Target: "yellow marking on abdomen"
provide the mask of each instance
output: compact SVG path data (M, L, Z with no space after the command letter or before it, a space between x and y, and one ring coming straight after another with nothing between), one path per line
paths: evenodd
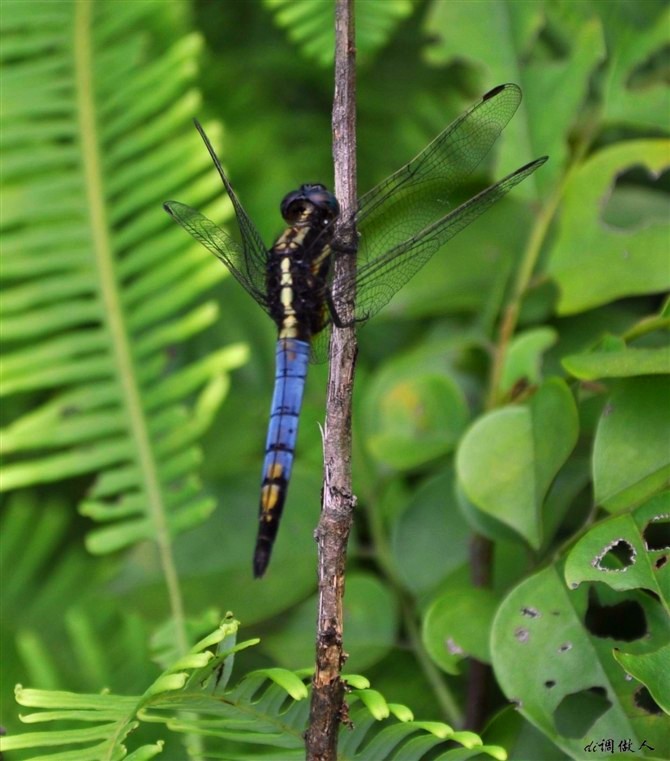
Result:
M265 478L269 480L273 480L281 478L284 470L283 465L280 463L275 462L270 465L266 474Z
M272 510L277 506L280 495L280 487L276 484L269 484L263 486L261 490L261 498L260 502L263 513L263 516L266 521L270 521L272 517L271 514Z

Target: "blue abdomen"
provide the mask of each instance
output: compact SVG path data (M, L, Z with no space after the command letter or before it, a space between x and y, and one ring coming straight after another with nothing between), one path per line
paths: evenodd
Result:
M310 344L306 341L290 338L284 338L277 341L275 385L270 414L270 420L266 442L259 513L259 526L254 561L254 574L257 578L263 575L267 567L285 501L291 474L297 437L299 419L310 352Z

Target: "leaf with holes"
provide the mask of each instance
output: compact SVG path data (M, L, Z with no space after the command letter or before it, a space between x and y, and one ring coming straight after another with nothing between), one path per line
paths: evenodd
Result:
M666 645L650 653L637 654L614 651L614 657L622 665L626 672L646 686L657 705L663 709L670 716L670 645Z
M566 186L560 228L550 255L549 272L555 279L561 291L558 308L560 314L574 314L628 296L661 292L670 289L670 269L667 263L668 224L665 220L651 222L632 231L613 229L602 220L602 208L618 175L627 169L641 164L656 176L668 165L670 142L666 140L639 140L622 142L597 152L571 174Z
M629 513L618 515L595 525L573 546L567 557L565 568L565 581L572 589L586 581L601 582L619 591L641 588L656 594L666 609L670 614L670 490L655 497Z
M471 656L484 663L490 663L489 640L490 627L498 602L497 596L490 590L464 584L459 587L453 587L436 595L427 610L423 623L422 638L427 651L433 660L446 672L452 674L460 673L459 663L467 656Z
M606 630L596 634L597 623L591 620L595 614L604 612L607 620L609 607L601 603L585 585L571 592L564 582L559 568L551 565L523 581L503 601L493 622L491 645L493 664L500 686L508 699L516 703L520 712L572 758L584 758L584 747L595 738L612 738L616 748L618 742L631 738L637 751L644 739L656 751L639 751L639 757L667 758L670 750L667 721L655 711L645 710L639 702L640 685L630 680L612 657L612 645L617 643ZM662 646L667 640L668 619L654 618L653 607L660 607L645 594L638 592L624 613L625 618L630 618L629 609L636 605L637 619L644 622L644 628L635 633L636 642L629 646Z

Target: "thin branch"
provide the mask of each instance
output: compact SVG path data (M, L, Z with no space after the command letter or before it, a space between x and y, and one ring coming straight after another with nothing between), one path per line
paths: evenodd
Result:
M337 741L340 723L347 720L343 683L339 675L346 656L343 650L343 600L347 544L353 517L354 500L351 482L351 411L356 349L355 329L351 327L333 330L324 437L324 482L322 512L316 533L319 557L318 566L319 601L316 646L316 666L314 675L309 725L306 735L307 760L312 761L336 761ZM341 211L336 237L339 247L345 250L354 250L356 239L353 217L356 205L355 74L354 0L336 0L335 87L333 110L333 153L335 169L335 191ZM333 294L338 313L346 325L353 324L354 304L338 302L338 281L350 278L355 267L354 255L335 257Z

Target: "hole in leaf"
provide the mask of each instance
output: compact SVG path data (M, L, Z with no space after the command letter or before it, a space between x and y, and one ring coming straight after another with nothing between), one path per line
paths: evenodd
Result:
M564 653L570 651L572 648L572 644L568 642L563 644L558 648L558 652L560 653Z
M549 689L553 688L556 684L556 681L554 680L548 680L544 682L544 686Z
M604 688L598 686L567 695L562 699L554 712L554 723L559 734L569 738L580 738L585 736L590 728L611 706Z
M643 60L630 70L626 83L626 89L642 91L655 85L665 83L664 72L667 68L667 62L670 55L670 45L666 44L655 49Z
M641 686L634 694L634 701L637 706L646 712L653 715L661 715L663 711L654 699L646 686Z
M518 627L515 630L514 635L518 642L524 643L528 641L529 637L529 630L524 627Z
M464 651L462 647L459 646L453 638L449 637L445 642L445 646L448 653L452 655L463 655Z
M663 555L656 560L655 565L656 569L660 569L666 564L668 559L666 555Z
M657 516L657 518L649 522L645 527L643 531L643 536L647 550L657 550L670 549L670 521L667 516Z
M603 553L595 558L594 566L603 571L624 571L629 567L634 564L636 557L636 552L633 546L627 541L621 538L616 540L605 548Z
M663 190L667 181L663 173L650 172L646 166L638 165L631 167L617 176L602 207L601 222L610 229L630 231L650 227L668 217L667 195ZM622 256L626 257L626 250L622 249Z
M598 595L594 587L590 588L588 598L588 606L585 616L585 625L589 632L595 636L602 638L610 638L629 642L643 637L647 632L647 624L644 610L638 602L633 600L627 600L611 605L606 605L599 602Z

